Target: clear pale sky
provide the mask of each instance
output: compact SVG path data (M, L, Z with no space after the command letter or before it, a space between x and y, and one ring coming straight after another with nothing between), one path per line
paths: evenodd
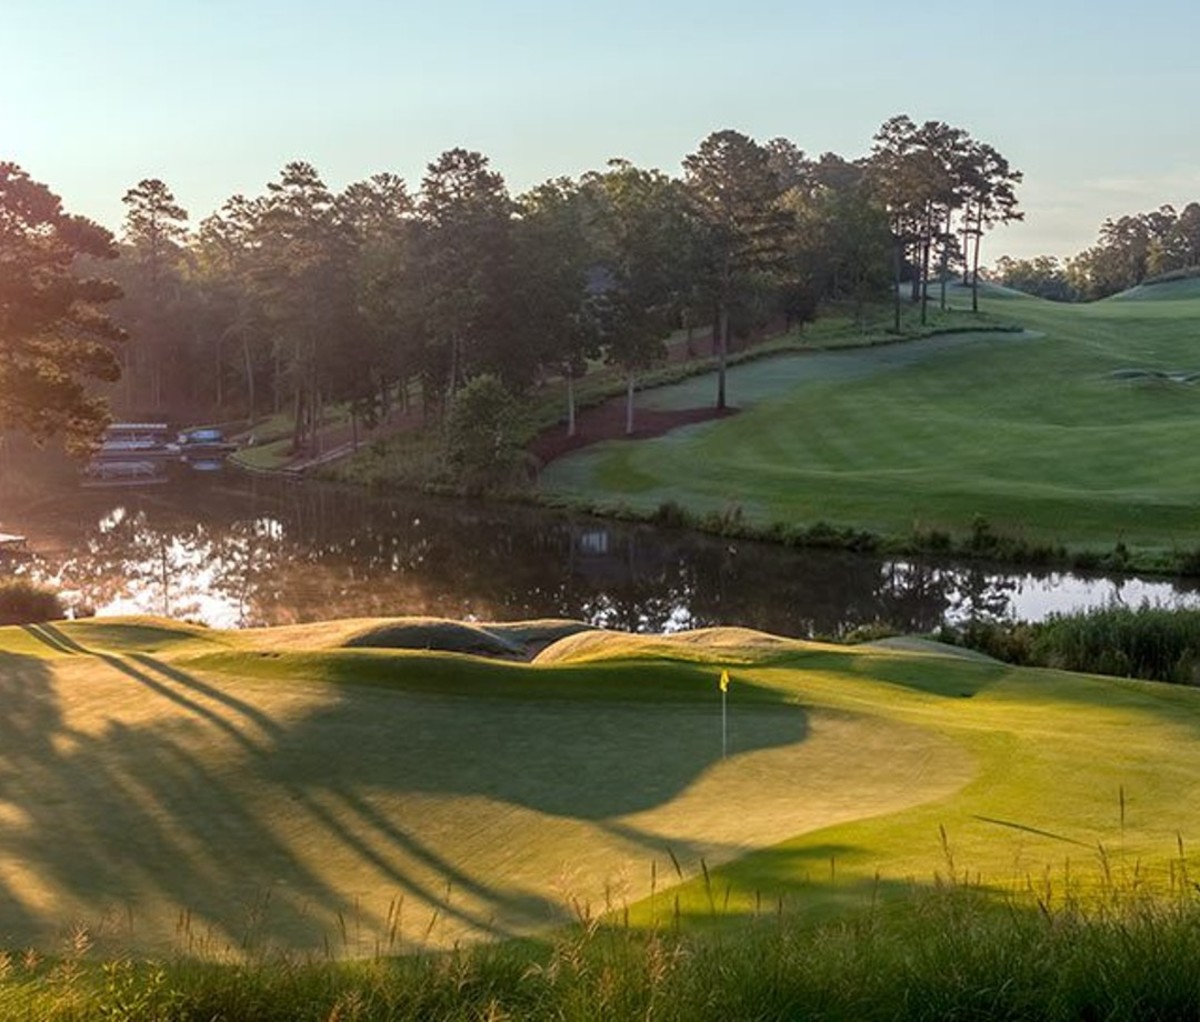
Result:
M987 255L1070 254L1091 243L1102 218L1200 199L1200 136L1193 104L1200 89L1200 5L1194 0L1161 0L1147 9L1114 0L927 1L919 5L801 0L642 0L419 3L400 0L0 0L0 159L12 159L64 197L67 208L118 228L123 191L143 177L161 177L198 222L236 191L255 195L292 158L312 161L335 189L384 169L402 174L415 189L427 162L456 144L485 152L516 193L549 176L578 174L618 155L677 174L681 159L709 132L730 126L763 140L783 134L811 154L863 155L881 121L896 113L954 123L995 146L1026 174L1020 194L1028 222L993 236Z

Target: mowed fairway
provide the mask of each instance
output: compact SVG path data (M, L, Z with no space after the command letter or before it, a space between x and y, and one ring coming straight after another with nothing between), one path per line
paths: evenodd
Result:
M1191 281L1143 289L1124 298L1074 307L1000 293L985 302L987 310L1028 328L1026 335L968 334L879 348L785 356L731 370L728 393L742 414L644 441L608 443L551 463L541 479L545 491L602 506L624 505L648 512L669 499L701 514L738 507L751 522L809 525L821 521L897 536L936 529L963 536L982 515L995 530L1033 542L1110 550L1118 541L1149 556L1200 545L1200 391L1196 384L1122 379L1111 374L1136 369L1173 373L1200 372L1200 292ZM712 380L704 379L645 394L647 403L699 404L711 398Z
M353 956L538 932L582 913L629 907L632 922L663 922L676 912L670 886L710 868L710 887L692 879L681 891L679 916L737 918L781 897L814 917L931 880L945 866L938 827L945 827L962 866L1003 888L1074 859L1083 873L1103 843L1120 863L1138 861L1149 882L1166 882L1169 861L1200 838L1200 693L1186 689L1023 670L928 650L830 647L726 628L655 640L598 632L562 637L530 664L428 650L346 648L365 634L385 634L368 621L230 634L142 619L0 629L0 947L53 946L79 920L107 947L225 953L267 946ZM722 760L718 676L722 664L731 669L729 757Z

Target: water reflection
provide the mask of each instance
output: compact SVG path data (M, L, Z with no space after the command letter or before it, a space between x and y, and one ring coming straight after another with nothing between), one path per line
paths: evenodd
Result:
M988 568L872 558L838 553L804 552L526 509L412 498L382 499L361 491L213 473L190 474L154 489L70 490L16 512L0 505L0 526L26 534L43 557L35 569L68 591L76 605L102 614L148 612L226 627L269 625L339 617L425 614L500 620L558 615L637 632L674 631L714 624L737 624L789 635L835 635L879 621L910 631L931 631L943 621L978 616L1044 617L1048 612L1101 604L1110 600L1196 603L1195 591L1160 582L1090 578L1060 573L1003 573Z

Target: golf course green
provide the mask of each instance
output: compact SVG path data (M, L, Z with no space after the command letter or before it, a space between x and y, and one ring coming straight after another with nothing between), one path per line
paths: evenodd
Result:
M680 429L651 440L606 442L555 461L542 473L541 489L550 499L648 513L670 501L695 515L739 513L750 524L800 526L823 522L897 538L936 531L961 539L985 520L990 531L1035 545L1106 552L1121 543L1140 567L1166 565L1200 545L1200 444L1195 443L1200 421L1200 290L1194 280L1148 286L1093 304L1057 304L998 288L987 289L982 309L1025 329L1022 333L967 333L861 349L790 354L734 367L729 374L730 402L742 410L736 416ZM646 407L692 407L712 400L712 379L696 379L641 395ZM952 300L962 306L968 293L957 289Z
M1193 806L1200 789L1200 693L1187 688L1017 668L919 641L843 648L736 629L712 629L668 637L634 637L555 621L493 626L406 619L350 621L230 633L141 617L0 628L0 947L53 946L81 922L100 947L229 956L271 948L359 957L546 931L564 922L606 914L638 926L736 921L785 907L814 922L966 872L985 887L1021 895L1030 885L1099 883L1104 870L1135 870L1146 889L1165 889L1200 837ZM718 677L728 668L726 755Z

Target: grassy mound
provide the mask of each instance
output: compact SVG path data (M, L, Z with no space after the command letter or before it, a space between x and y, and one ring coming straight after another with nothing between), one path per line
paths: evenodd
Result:
M683 659L704 663L752 663L795 654L807 644L742 628L720 627L694 630L670 636L653 636L591 630L566 637L555 643L538 655L536 662L543 665L659 658L668 659Z
M530 621L513 624L469 624L441 619L419 618L401 618L374 623L348 636L342 644L347 647L435 650L485 656L526 659L531 650L538 650L564 637L590 631L590 627L580 622L557 620Z
M913 894L956 861L988 890L1015 894L1065 871L1082 897L1098 853L1111 870L1137 867L1138 891L1169 890L1199 836L1191 807L1200 790L1200 694L1194 690L1020 668L917 646L831 647L727 628L653 639L591 633L563 638L533 664L424 649L345 648L364 622L224 633L149 618L0 629L0 947L54 946L80 920L102 947L241 957L276 948L355 957L544 932L569 921L609 914L636 929L738 927L784 906L810 924ZM719 673L732 674L724 748ZM566 624L527 623L502 629L523 638Z
M1192 268L1183 276L1173 279L1166 279L1147 282L1112 296L1104 301L1113 302L1138 301L1189 301L1200 298L1200 269Z

